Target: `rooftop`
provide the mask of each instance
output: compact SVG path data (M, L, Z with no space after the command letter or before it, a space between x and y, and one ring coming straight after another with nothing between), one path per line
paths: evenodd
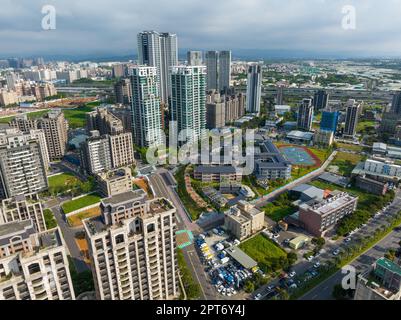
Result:
M126 191L128 192L118 194L108 198L102 199L102 204L114 206L119 205L123 203L135 200L138 201L139 199L144 202L145 201L147 196L145 191L141 189L137 189L139 190L131 191Z
M292 131L287 134L287 138L293 139L306 140L311 140L314 134L313 132L306 132L294 130L295 131Z
M314 202L310 204L311 203L302 204L300 207L304 209L309 209L321 215L324 215L343 206L348 204L351 201L355 200L356 198L344 192L332 192L333 196L330 197L325 200L321 201L314 201Z
M257 262L236 246L232 246L234 247L227 248L226 251L228 255L229 255L235 260L239 263L245 268L248 269L252 269L252 268L257 266Z
M401 275L401 267L395 263L390 260L383 257L376 261L376 264L394 273L397 273L400 277Z
M235 174L236 172L236 168L232 166L216 166L200 165L202 166L197 166L194 171L195 173L204 174Z

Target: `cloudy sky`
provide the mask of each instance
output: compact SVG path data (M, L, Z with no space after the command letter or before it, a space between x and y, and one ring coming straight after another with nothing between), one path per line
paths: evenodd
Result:
M187 49L214 49L251 50L266 50L274 52L309 52L323 55L334 54L369 56L401 56L401 0L193 0L16 0L0 0L0 56L15 55L21 56L42 54L49 55L123 55L136 53L136 34L143 30L169 31L177 34L179 38L179 47ZM42 30L42 9L43 5L53 5L56 10L56 30ZM348 5L354 6L356 15L356 28L347 30L341 26L344 18L343 7Z

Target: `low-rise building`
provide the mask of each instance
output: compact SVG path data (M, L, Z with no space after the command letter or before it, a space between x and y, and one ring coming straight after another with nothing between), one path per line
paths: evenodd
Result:
M269 140L265 140L259 145L260 151L255 153L255 161L254 172L258 180L274 180L281 179L286 180L290 178L291 174L292 166L290 162L286 159L283 156L276 146Z
M314 133L312 132L307 132L294 130L294 131L289 132L286 137L287 140L294 143L303 144L310 144L313 139Z
M307 244L310 240L310 238L306 236L302 236L302 235L292 239L289 243L289 247L295 250L297 250L301 248Z
M401 294L401 267L396 263L385 258L379 258L369 271L364 274L358 276L358 280L354 300L400 300Z
M372 179L365 176L357 176L355 180L355 186L359 188L370 193L372 193L378 195L385 195L388 189L388 183L383 182Z
M117 194L126 192L131 191L133 187L131 169L127 167L125 167L100 173L95 177L97 177L98 187L101 194L106 198L113 196Z
M329 230L333 228L342 218L354 212L357 206L358 198L351 195L345 192L337 191L333 191L328 197L321 201L314 200L301 204L299 208L298 220L299 220L302 227L316 237L321 237Z
M241 182L242 178L242 173L232 166L219 166L199 165L194 170L194 178L203 182L213 182L230 181L234 181Z
M235 236L237 239L241 240L245 239L259 231L264 228L264 212L259 210L253 205L248 202L240 200L237 205L233 207L225 213L225 229Z

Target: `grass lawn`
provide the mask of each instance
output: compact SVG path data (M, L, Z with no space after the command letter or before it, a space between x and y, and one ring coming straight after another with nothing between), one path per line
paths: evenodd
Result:
M369 131L374 131L375 129L375 125L376 125L375 121L359 121L357 127L357 132L359 132L364 131L362 132Z
M365 149L362 146L358 145L349 144L343 143L337 143L337 147L343 149L357 152L361 152Z
M256 181L256 177L253 175L244 175L242 178L242 184L246 185L251 188L253 192L259 196L263 196L267 194L270 191L258 185Z
M331 151L327 149L320 149L311 147L307 147L307 149L311 151L323 164L330 155L331 153Z
M289 205L278 205L273 202L274 203L268 203L264 208L263 206L263 210L268 217L277 222L280 221L287 216L292 214L296 212L296 210L293 206Z
M358 154L354 154L343 152L338 152L334 159L331 163L330 165L339 167L339 173L344 176L350 176L352 172L352 171L357 164L362 161L364 157L362 155Z
M68 173L63 173L63 174L52 176L48 178L49 186L51 188L63 188L67 186L73 186L79 183L80 181L81 180L72 174Z
M53 213L51 209L45 209L43 212L44 217L47 230L48 229L52 229L56 227L58 225Z
M91 194L78 199L69 201L64 203L62 207L64 213L67 214L74 211L100 202L101 198L98 194Z
M261 234L260 234L240 244L240 248L247 254L256 261L261 269L267 269L263 266L271 267L278 259L288 257L285 251L279 247L272 241L267 238Z
M73 128L77 128L86 126L85 125L86 113L93 111L94 106L91 105L93 104L88 104L85 106L83 106L72 109L64 109L63 111L64 115L68 122L70 127Z
M77 214L71 216L67 218L68 222L71 225L69 226L75 227L82 226L82 220L89 218L98 216L101 214L100 209L98 206L97 208L93 208Z

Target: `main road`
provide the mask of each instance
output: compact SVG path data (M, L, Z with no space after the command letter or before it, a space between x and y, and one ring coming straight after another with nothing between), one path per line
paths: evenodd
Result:
M198 225L190 220L184 206L173 187L169 182L165 175L171 174L167 170L160 168L148 177L153 192L156 197L164 197L168 199L173 203L177 210L177 214L176 217L178 229L182 230L184 229L189 230L195 233L200 233L201 231ZM208 277L205 271L205 267L201 262L195 248L194 243L182 249L184 257L193 277L200 284L201 290L201 300L214 300L218 299L216 290L212 286Z

